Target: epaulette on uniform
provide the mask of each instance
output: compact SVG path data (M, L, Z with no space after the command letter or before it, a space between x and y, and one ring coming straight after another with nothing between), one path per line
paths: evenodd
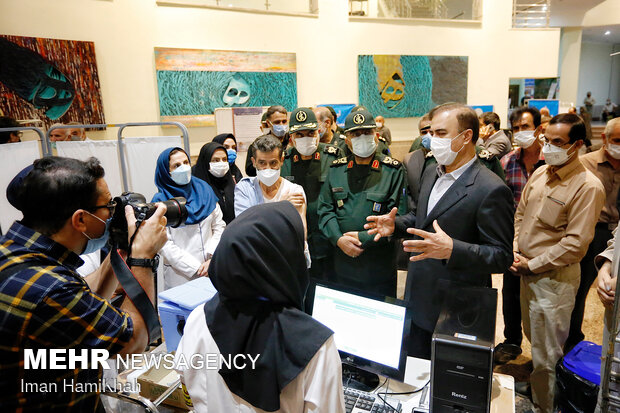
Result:
M342 157L342 158L337 159L332 162L331 166L333 167L341 165L347 164L347 159L346 157Z
M332 146L326 146L324 149L324 153L328 153L326 154L337 156L338 154L338 150L336 147Z
M400 166L401 163L399 161L388 156L387 156L383 158L382 163L392 167L396 167Z
M488 160L490 160L493 156L488 150L484 149L478 153L478 157L481 159Z
M384 137L380 136L379 135L378 140L379 140L387 144L387 141Z

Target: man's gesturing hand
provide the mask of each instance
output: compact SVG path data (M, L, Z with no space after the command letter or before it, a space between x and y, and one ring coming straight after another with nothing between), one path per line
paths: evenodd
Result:
M368 216L367 219L368 223L364 225L364 229L368 229L368 234L371 235L375 234L374 241L378 241L382 237L386 237L392 235L394 231L395 227L395 220L398 209L396 207L391 210L389 214Z
M409 258L412 261L418 261L430 258L437 259L450 259L453 247L453 239L443 231L438 224L437 220L434 220L433 225L436 232L432 233L413 228L408 228L406 232L424 238L421 240L407 240L403 242L404 251L409 252L416 252L421 254Z

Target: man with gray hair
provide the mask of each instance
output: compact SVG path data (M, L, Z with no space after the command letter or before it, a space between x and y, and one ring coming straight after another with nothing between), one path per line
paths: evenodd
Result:
M54 129L50 131L49 137L52 142L62 141L66 141L68 138L68 129L62 128L58 128L60 129ZM51 125L50 129L54 127L63 126L65 126L61 123L55 123Z

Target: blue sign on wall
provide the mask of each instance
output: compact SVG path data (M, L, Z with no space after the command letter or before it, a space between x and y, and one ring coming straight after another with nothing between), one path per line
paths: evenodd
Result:
M344 127L345 118L351 111L356 105L354 104L320 104L319 107L324 106L331 106L335 111L337 115L337 126Z
M540 110L545 107L548 109L551 116L556 116L559 112L559 100L543 99L530 99L528 102L529 107L535 107Z
M480 113L490 112L493 112L494 106L492 105L470 105L470 107L476 111L478 109L479 109L483 112Z

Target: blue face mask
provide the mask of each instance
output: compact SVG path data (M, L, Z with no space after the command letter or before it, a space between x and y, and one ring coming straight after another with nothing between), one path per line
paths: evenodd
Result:
M237 152L233 149L227 149L228 162L232 164L233 163L234 163L237 157Z
M421 141L423 147L430 150L431 137L429 133L428 133L424 135L423 134L422 141L422 143Z
M86 233L82 232L88 239L85 249L82 253L82 255L89 254L97 251L104 247L107 242L109 238L109 228L111 221L111 217L105 221L101 220L99 217L87 211L86 212L105 224L105 229L103 234L98 238L90 238Z
M183 186L189 184L191 177L191 168L188 164L184 164L173 170L170 174L172 179L177 185Z
M272 125L272 131L275 136L279 137L283 137L286 133L288 130L288 125L281 125L277 124L279 125Z

